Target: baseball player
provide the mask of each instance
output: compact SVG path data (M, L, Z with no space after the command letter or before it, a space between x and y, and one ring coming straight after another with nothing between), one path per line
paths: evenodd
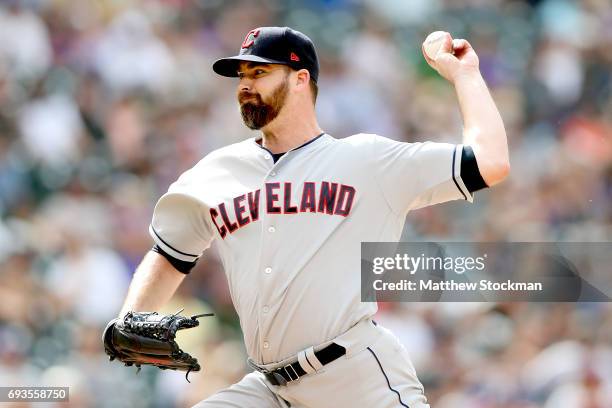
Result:
M435 56L425 55L427 62L455 87L464 122L462 144L432 143L403 143L373 134L359 134L340 139L324 132L316 121L315 108L319 67L314 45L306 35L287 27L261 27L248 32L237 56L216 60L212 68L218 75L237 78L236 94L245 126L261 131L261 135L213 151L180 177L157 202L149 232L156 243L136 271L120 316L129 311L158 310L166 303L206 249L216 240L227 278L232 300L239 316L252 371L237 383L199 403L196 407L334 407L429 407L421 384L418 379L408 352L391 332L372 321L378 305L360 301L360 242L365 241L398 241L409 210L457 199L473 202L473 192L498 183L509 174L508 148L503 122L479 72L478 57L466 39L454 40L444 32L447 47Z

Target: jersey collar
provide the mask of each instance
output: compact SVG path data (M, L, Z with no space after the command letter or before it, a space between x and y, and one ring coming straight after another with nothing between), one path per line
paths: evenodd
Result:
M312 144L316 141L320 139L324 136L327 135L324 131L322 133L318 135L299 146L293 149L289 150L290 151L294 151L302 148L308 145ZM256 146L266 151L272 155L273 153L269 150L261 145L262 137L258 137L260 138L254 138L252 139ZM276 155L281 155L287 152L282 152L284 153L279 153Z

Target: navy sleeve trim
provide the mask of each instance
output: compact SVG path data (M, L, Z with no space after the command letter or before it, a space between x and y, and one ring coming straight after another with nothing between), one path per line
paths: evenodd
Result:
M189 274L196 264L198 260L191 262L183 261L175 258L163 250L160 246L156 244L151 250L161 255L168 260L173 267L180 272L185 274Z
M170 245L160 237L153 227L151 227L151 229L157 238L164 244L174 251L180 254L191 257L198 257L198 255L195 255L183 252L175 248Z
M461 193L466 201L468 199L466 195L459 185L456 178L455 173L455 162L457 154L456 153L457 146L456 145L453 151L453 155L451 172L453 181L455 184L457 188Z
M488 187L488 186L482 177L472 148L466 145L463 148L461 160L461 178L469 192L474 192Z

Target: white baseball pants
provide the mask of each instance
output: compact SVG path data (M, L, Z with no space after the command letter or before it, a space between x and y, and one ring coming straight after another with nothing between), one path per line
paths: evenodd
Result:
M309 374L289 383L285 386L275 386L268 382L264 375L257 371L247 374L241 381L197 404L194 408L345 408L429 408L422 385L418 379L413 365L405 348L391 332L368 319L361 322L333 341L347 348L347 354L324 366L315 363L316 371L309 367L303 367ZM290 361L284 361L262 367L272 369L285 365ZM309 360L313 359L310 353Z

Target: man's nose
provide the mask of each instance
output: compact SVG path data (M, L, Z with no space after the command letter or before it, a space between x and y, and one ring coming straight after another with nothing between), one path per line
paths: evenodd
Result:
M242 77L241 79L240 77L239 87L239 91L250 91L251 89L252 83L252 79L246 77Z

